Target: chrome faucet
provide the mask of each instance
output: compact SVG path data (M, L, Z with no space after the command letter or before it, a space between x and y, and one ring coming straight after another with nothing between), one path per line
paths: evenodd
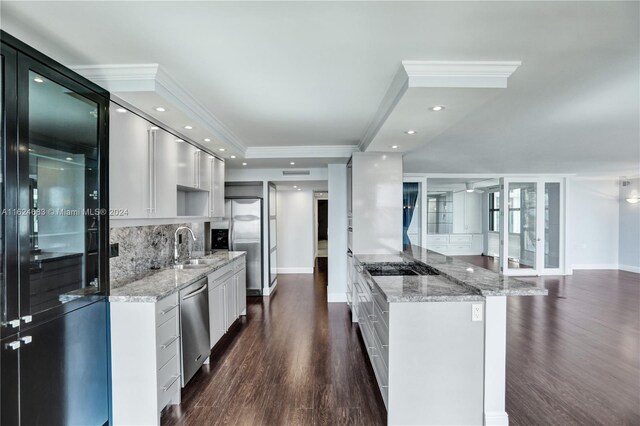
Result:
M186 226L181 226L176 229L176 230L174 234L174 263L178 263L179 254L178 253L178 235L179 231L184 230L188 230L192 237L194 242L196 241L196 238L192 229ZM189 248L188 255L189 259L191 259L191 255L192 251L190 246Z

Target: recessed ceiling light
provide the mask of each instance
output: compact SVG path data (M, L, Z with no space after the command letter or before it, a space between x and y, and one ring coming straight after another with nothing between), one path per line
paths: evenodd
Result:
M218 149L220 152L224 152L225 150L225 148L220 148Z
M120 113L125 113L128 111L124 108L117 108L116 111Z
M205 137L204 142L209 142L212 140L210 138L206 138Z
M409 135L413 135L417 133L417 131L413 130L409 130L405 132L405 133Z
M231 159L235 159L237 157L235 155L231 155L230 157Z
M160 112L164 112L167 110L163 107L159 106L154 108L156 110L154 111Z
M245 166L248 164L245 162L243 162L242 165Z
M393 149L397 149L398 147L398 145L394 145L390 147Z
M299 188L298 187L297 185L293 185L294 190L295 188Z
M183 142L185 141L181 139L177 139L174 141L179 142Z
M68 161L72 161L74 159L71 157L66 157L67 162Z
M33 81L37 83L43 83L44 81L44 79L38 76L34 78Z
M291 162L288 164L292 165L295 165L295 162Z
M441 111L445 109L445 107L441 105L439 105L431 107L431 110L434 111Z
M156 130L160 129L156 126L152 126L151 128L150 126L150 130Z
M298 192L299 191L303 190L301 188L297 188Z
M194 128L190 125L186 125L185 124L184 129L189 130L193 129Z

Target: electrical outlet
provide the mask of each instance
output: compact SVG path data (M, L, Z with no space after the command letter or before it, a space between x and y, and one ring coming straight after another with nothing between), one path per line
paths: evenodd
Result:
M472 321L476 322L478 321L482 321L483 319L483 304L478 303L474 303L473 305L472 303Z
M120 256L119 255L119 244L117 243L113 243L115 244L110 244L109 251L109 257L111 258Z

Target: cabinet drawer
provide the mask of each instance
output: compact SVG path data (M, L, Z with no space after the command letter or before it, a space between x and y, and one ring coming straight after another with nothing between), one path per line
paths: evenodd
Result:
M449 240L451 244L458 243L466 243L471 244L472 240L472 235L451 235Z
M389 337L389 332L388 325L381 319L383 315L379 309L377 305L375 305L374 308L375 322L373 323L373 327L376 334L380 343L384 345L388 345Z
M174 357L179 355L179 350L178 346L180 341L179 337L177 334L164 341L158 341L157 356L157 365L159 370L163 367Z
M175 379L178 378L177 382L180 382L180 369L179 356L176 355L167 362L158 372L158 389L159 395L164 392L172 386Z
M467 244L469 245L458 244L454 245L450 245L449 248L450 251L466 251L471 249L471 243Z
M231 263L219 269L208 275L208 277L210 285L213 285L213 282L218 280L225 275L230 272L233 272L233 264Z
M165 391L164 386L160 389L158 393L158 397L159 407L161 411L170 403L172 398L178 393L180 392L180 376L178 376L169 387Z
M376 348L371 353L372 366L379 386L382 394L384 395L388 388L388 374L386 366L383 364L382 359Z
M449 235L428 235L427 238L427 243L431 244L432 243L440 244L445 243L445 244L449 242Z
M428 245L427 249L440 253L445 253L448 248L448 246L446 245Z
M171 319L176 317L178 313L178 293L175 293L157 302L156 303L156 325L158 326Z
M389 322L389 305L382 294L380 292L376 292L373 296L374 304L378 312L374 311L374 314L380 317L383 321L385 326L388 326Z
M234 267L234 271L239 271L246 268L246 261L244 256L235 261Z
M380 330L380 320L376 320L372 322L372 333L377 350L384 364L385 368L389 367L388 366L388 338L386 333L384 329ZM382 335L386 341L383 343Z
M167 341L174 337L179 335L179 323L177 314L180 308L174 308L170 313L166 314L166 316L162 318L165 321L157 327L156 332L156 340L158 347L163 344L167 343Z

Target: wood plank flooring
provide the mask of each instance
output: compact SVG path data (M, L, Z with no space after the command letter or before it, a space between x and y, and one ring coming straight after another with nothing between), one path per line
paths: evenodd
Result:
M279 275L277 292L269 298L249 298L247 318L217 352L218 361L203 367L193 380L183 391L183 404L167 409L162 418L162 425L382 425L386 424L386 412L371 369L365 358L357 326L352 326L349 311L345 304L326 304L326 258L321 259L314 275Z
M254 298L249 301L247 318L217 350L219 361L203 367L183 392L183 403L166 411L162 418L162 425L385 425L386 413L372 373L364 354L357 326L351 325L349 312L344 304L326 304L326 259L317 259L322 262L315 275L279 275L278 291L270 298ZM513 297L508 300L507 357L507 410L512 425L640 425L640 275L615 271L575 271L574 276L525 278L549 289L549 297ZM492 268L491 258L469 259L480 266Z

